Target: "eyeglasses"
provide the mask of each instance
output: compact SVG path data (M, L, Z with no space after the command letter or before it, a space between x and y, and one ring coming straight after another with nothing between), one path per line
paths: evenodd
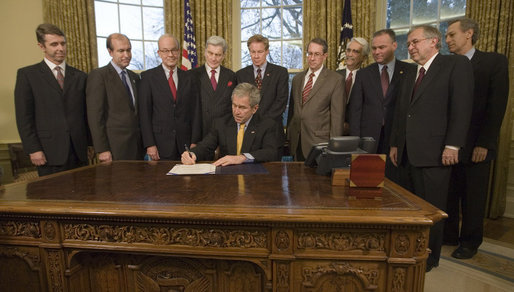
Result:
M174 55L178 54L179 50L178 48L173 48L175 49L163 49L158 51L166 55L170 53L172 53Z
M411 44L413 46L416 47L418 43L425 40L429 39L431 38L425 38L421 39L415 39L411 41L406 43L407 47L410 47Z
M312 56L318 58L324 55L324 53L314 52L307 52L306 55L308 57Z

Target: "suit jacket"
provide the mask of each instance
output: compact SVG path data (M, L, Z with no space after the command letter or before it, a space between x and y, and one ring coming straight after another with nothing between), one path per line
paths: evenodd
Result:
M307 157L310 150L313 145L323 142L328 142L331 137L342 135L346 104L344 102L344 79L340 74L323 67L304 105L302 103L302 93L307 70L299 73L293 78L290 102L287 134L291 147L291 153L294 154L301 142L302 151L305 158Z
M64 89L61 89L55 77L46 63L44 61L18 70L15 88L15 97L16 119L19 133L23 144L24 150L27 154L44 151L48 165L63 165L67 160L72 144L79 159L83 162L87 162L87 147L90 143L90 135L87 125L85 92L87 75L83 72L66 64L64 83Z
M255 158L255 162L275 161L278 160L278 150L281 145L278 138L277 138L281 131L281 129L275 121L271 119L253 115L245 131L241 149L241 153L249 153ZM196 154L198 160L210 160L214 151L219 145L220 153L220 157L227 155L236 155L237 151L237 133L238 131L237 124L232 116L220 118L215 120L209 134L194 148L190 150Z
M195 74L200 94L202 117L202 137L204 137L210 132L214 119L226 116L231 116L232 113L231 108L231 98L232 92L237 83L235 72L220 65L220 72L216 92L212 87L209 74L207 74L205 65L203 65L191 70Z
M362 137L372 137L377 141L376 146L378 146L382 128L384 125L384 138L383 145L389 145L389 138L391 131L395 105L399 87L407 69L412 70L417 69L414 65L403 62L396 59L392 78L389 85L385 98L382 93L381 78L378 63L374 63L362 69L358 70L351 94L348 113L349 113L350 135ZM386 150L384 153L389 154L388 149L380 149L379 151ZM375 147L375 154L377 151L377 147Z
M199 97L193 74L189 71L177 70L178 77L177 98L176 102L174 101L168 81L164 70L162 64L154 68L146 71L142 73L142 77L141 84L139 88L139 115L144 147L157 146L160 156L165 157L171 157L176 144L179 148L178 153L185 151L184 146L192 143L196 143L201 140L201 111Z
M133 91L135 100L133 105L127 91L114 67L109 63L108 65L91 71L88 78L86 93L88 120L94 145L95 151L99 153L109 151L112 153L113 160L139 160L143 159L143 153L137 106L138 98L137 90L139 83L139 76L130 70L127 70Z
M268 117L273 119L282 125L282 117L287 105L289 88L288 87L288 80L289 76L286 68L267 62L266 68L266 72L261 72L262 76L261 99L257 113L262 117ZM237 84L246 82L256 86L253 65L250 65L236 72Z
M473 113L466 143L460 154L459 161L470 162L473 149L477 146L488 149L488 153L485 161L490 161L496 157L497 141L507 104L509 91L508 62L505 56L500 54L484 52L476 50L471 60L474 77L474 90Z
M423 167L442 166L441 157L445 145L460 147L464 146L471 117L473 86L473 75L471 63L466 57L454 55L449 56L438 54L433 61L413 96L413 90L416 79L417 70L407 70L398 96L399 100L396 106L391 139L391 147L398 147L398 161L402 162L403 150L407 148L409 163L416 167Z

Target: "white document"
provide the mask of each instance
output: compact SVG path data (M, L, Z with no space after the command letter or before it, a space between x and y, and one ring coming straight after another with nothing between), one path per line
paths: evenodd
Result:
M200 164L188 165L181 164L177 164L166 174L169 175L181 175L202 174L215 174L216 166L212 165L214 164L198 163Z

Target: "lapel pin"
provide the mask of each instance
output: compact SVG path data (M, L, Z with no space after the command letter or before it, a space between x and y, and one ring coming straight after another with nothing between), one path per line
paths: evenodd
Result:
M252 129L251 134L255 134L255 131L253 130Z

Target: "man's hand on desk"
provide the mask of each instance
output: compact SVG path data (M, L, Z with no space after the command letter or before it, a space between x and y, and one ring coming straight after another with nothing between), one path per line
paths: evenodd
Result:
M36 166L41 166L47 163L46 157L43 151L36 151L38 152L31 153L30 156L31 162Z
M107 151L99 153L98 160L99 158L100 162L111 162L112 160L112 155L110 151Z
M224 166L240 164L244 163L246 161L246 157L245 156L241 154L242 155L227 155L219 159L213 163L216 166Z
M195 164L197 158L195 154L193 152L185 151L184 151L181 156L181 162L186 165L191 165Z
M158 150L156 146L154 145L155 146L151 146L147 147L147 153L150 158L155 161L160 160L160 158Z

